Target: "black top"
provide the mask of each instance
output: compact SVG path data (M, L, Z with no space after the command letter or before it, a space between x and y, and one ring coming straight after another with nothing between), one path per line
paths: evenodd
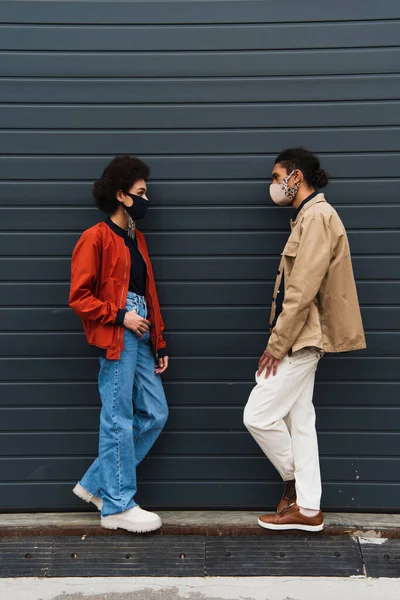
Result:
M284 272L282 272L282 276L279 288L277 294L276 298L272 298L276 303L276 310L274 319L271 325L271 329L275 327L278 319L282 311L285 291L284 284ZM293 220L294 222L297 218L304 205L317 196L319 192L315 191L304 200L296 210L294 215ZM278 270L278 276L280 273Z
M129 291L133 292L141 296L145 296L146 288L146 281L147 269L146 264L139 250L136 238L132 239L128 236L128 232L114 223L109 217L106 221L107 225L118 235L124 239L125 245L129 248L131 260L131 265L129 285ZM116 323L122 325L126 310L124 309L120 309L117 316Z
M298 216L298 215L304 206L306 204L320 193L319 191L314 191L314 192L304 199L303 201L296 210L294 216L292 220L295 222Z

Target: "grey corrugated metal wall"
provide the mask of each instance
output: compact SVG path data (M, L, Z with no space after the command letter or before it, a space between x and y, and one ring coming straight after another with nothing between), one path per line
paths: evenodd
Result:
M69 489L96 453L99 404L96 385L97 362L85 342L79 321L67 307L70 253L81 231L100 218L91 205L91 183L115 153L137 153L153 167L150 194L154 204L146 225L167 326L172 360L165 382L172 413L165 432L141 470L140 500L147 505L169 507L273 507L281 489L275 472L242 426L242 409L250 390L258 356L266 344L268 312L279 254L288 232L289 211L272 207L268 199L268 180L274 155L286 146L304 144L319 153L333 180L326 193L348 226L369 348L362 353L323 359L316 390L325 507L394 510L400 505L399 467L400 215L399 185L400 11L398 0L321 2L219 1L173 2L1 2L0 102L1 301L0 420L0 509L80 509Z

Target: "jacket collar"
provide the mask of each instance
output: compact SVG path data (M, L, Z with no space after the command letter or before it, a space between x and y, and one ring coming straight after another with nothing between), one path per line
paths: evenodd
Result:
M126 230L120 227L113 222L110 217L108 217L105 222L109 227L112 231L124 239L128 239L128 234Z
M297 222L300 216L304 215L305 212L315 204L322 202L326 202L324 194L320 192L316 192L304 200L295 213L294 218L290 220L291 225L295 225Z
M125 240L129 240L128 231L120 227L113 222L109 216L105 221L105 222L112 231ZM143 234L136 228L135 230L136 238L140 238Z

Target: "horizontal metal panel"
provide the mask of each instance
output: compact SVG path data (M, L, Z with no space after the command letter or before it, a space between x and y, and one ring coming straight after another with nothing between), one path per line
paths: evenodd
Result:
M265 348L269 335L267 315L267 310L264 323L260 323L260 332L242 331L221 332L217 331L206 331L166 333L166 338L170 355L175 356L193 357L197 356L206 357L259 357ZM67 357L90 357L98 354L95 348L88 345L83 333L57 333L51 332L45 333L39 332L25 333L0 333L0 339L1 343L0 356L5 357L23 356L42 357L48 356ZM367 335L367 349L362 351L364 356L391 356L399 354L400 344L400 332L391 331L382 333L372 332Z
M3 231L0 235L0 254L3 256L26 256L30 255L41 256L52 255L61 256L71 256L74 247L80 236L80 233L61 233L45 234L36 232L32 232L28 234L22 234L14 233L8 234Z
M166 325L167 332L176 331L218 330L223 331L256 331L265 330L269 316L269 305L256 307L226 307L222 306L194 307L167 307L161 309ZM19 308L0 308L0 331L5 332L31 332L35 331L50 332L82 332L82 325L80 319L68 308L40 308L23 307ZM393 331L400 330L400 307L392 306L377 306L375 307L362 307L362 316L365 329L369 331Z
M151 166L153 178L170 180L179 179L191 180L204 179L206 173L211 187L211 180L232 179L262 179L269 178L275 159L275 155L255 155L234 156L230 155L200 156L185 156L141 157ZM93 180L98 178L113 156L101 157L77 156L56 157L52 156L40 157L32 156L0 157L0 178L7 180L53 180L84 179ZM397 177L400 153L391 153L327 154L321 157L325 169L334 177L346 178L385 177Z
M247 432L239 433L232 432L210 433L196 433L190 432L184 433L172 432L162 434L155 448L155 454L176 454L190 455L203 454L222 455L226 454L251 455L262 455L261 451L255 442ZM318 436L320 454L325 455L343 456L362 455L373 456L398 455L399 433L376 433L356 432L346 433L320 432ZM59 434L74 438L75 434ZM32 434L23 434L28 437ZM15 434L10 434L9 438Z
M81 331L82 327L80 319L68 308L26 308L18 308L0 309L0 331L4 332L10 331Z
M216 230L239 231L266 230L264 231L285 230L290 233L288 218L293 215L293 210L284 211L275 206L254 207L245 204L240 207L150 207L146 219L146 229L153 232L164 231L211 231ZM21 208L5 207L0 209L0 227L6 231L81 231L104 219L104 215L93 207L72 208L48 207ZM385 205L367 206L362 209L362 218L360 218L360 207L339 206L338 212L346 227L352 230L363 229L392 229L394 223L400 222L400 203L396 205ZM277 253L282 249L276 248Z
M168 345L171 356L216 356L228 356L259 357L265 348L269 335L267 319L261 332L215 332L211 331L203 332L199 331L195 333L183 332L166 334ZM10 338L5 334L7 340L9 356L49 355L52 346L59 356L88 355L89 351L84 349L84 338L78 334L70 334L67 339L49 334L41 339L40 334L11 334ZM400 346L400 332L388 332L382 333L372 332L367 334L367 349L363 351L363 356L391 356L398 354ZM35 346L31 338L36 335L38 339L40 351ZM70 338L76 336L75 340Z
M247 138L253 135L253 145L264 143L263 152L275 151L278 147L291 146L290 136L297 135L297 143L308 143L317 152L339 143L335 136L354 138L353 149L361 140L368 144L376 151L383 144L382 133L390 136L391 129L385 129L380 133L366 128L370 126L392 126L400 124L399 101L359 102L346 102L276 103L169 105L82 105L68 106L8 105L2 106L0 117L0 127L4 129L29 130L10 133L1 131L1 142L8 145L8 152L39 153L52 152L59 154L70 152L96 153L101 149L102 153L114 152L123 153L130 143L129 153L134 145L141 153L166 151L170 153L176 151L177 144L182 144L182 149L177 152L189 151L191 138L206 148L204 137L210 138L210 144L220 144L213 152L218 152L229 139L234 143L242 143L244 151L250 142ZM227 128L234 129L246 128L262 128L262 131L240 132L228 132L219 142L217 135L206 131L163 133L150 131L157 129L188 129ZM366 129L354 130L315 131L315 127L362 127ZM51 131L32 133L30 129L87 130L83 133L78 131L64 133ZM294 132L275 130L279 128L303 128ZM398 140L398 132L394 129L393 138ZM114 133L103 131L113 129L122 130ZM312 127L313 131L303 132L306 127ZM86 131L92 129L103 130L99 132Z
M273 205L268 192L271 181L267 179L263 181L213 181L211 185L207 180L186 182L182 181L149 182L149 195L156 210L159 206L178 205L190 206L195 205L209 206L242 205L245 200L255 206ZM84 182L20 181L16 182L2 181L0 185L0 206L54 206L54 198L57 197L57 206L93 206L92 191L92 182ZM376 204L378 199L387 204L397 204L399 200L392 190L400 185L400 179L347 179L345 180L331 180L327 189L327 197L333 205L352 204Z
M214 306L233 306L238 305L261 306L265 307L271 300L273 281L269 282L185 282L169 283L159 282L158 287L159 296L162 306L187 306L191 305ZM69 284L65 283L0 283L0 306L13 307L22 306L60 306L64 307L68 304ZM400 302L400 281L373 282L359 281L357 287L361 304L395 305Z
M196 480L216 480L221 481L236 480L239 471L243 481L263 481L276 480L277 474L271 463L263 457L231 457L227 456L199 457L173 457L149 456L143 463L138 472L140 482L152 480L176 480L179 472L179 479L193 480L193 474L196 473ZM378 482L394 481L393 472L398 468L400 459L377 458L327 457L321 456L321 471L324 484L330 481L349 482L360 482L372 480ZM38 478L43 477L39 470L41 462L53 467L52 471L55 479L67 479L67 473L71 471L67 459L62 458L58 460L44 459L34 459L33 465L38 465ZM0 463L0 469L4 470L6 480L8 474L12 478L22 477L13 467L14 459L2 459ZM72 481L85 470L81 464L86 460L87 469L90 465L90 459L80 459L80 464L72 459L75 477ZM25 479L29 468L28 462L28 469L24 468L23 475ZM57 464L61 471L56 476ZM30 472L34 471L31 464Z
M166 307L161 309L168 331L203 330L211 330L258 331L265 328L269 315L269 304L264 307L219 307L215 306L207 307ZM8 309L2 312L0 308L0 325L4 327L4 332L8 329L14 331L28 331L33 328L29 323L33 321L40 323L40 328L46 330L63 330L63 322L65 330L78 330L80 323L77 317L66 318L62 310L57 318L56 311L45 309L41 311L18 309ZM393 331L400 330L400 307L393 306L387 307L383 306L369 307L364 306L362 310L363 323L366 330L371 331ZM26 318L20 313L27 314Z
M318 23L287 24L283 23L265 24L213 26L209 25L150 27L137 26L99 27L92 26L87 27L58 24L52 27L35 25L28 27L21 25L1 25L0 30L3 50L73 51L147 51L162 50L166 51L215 50L258 50L305 48L379 47L397 45L400 37L400 22L396 20L376 22Z
M206 1L192 0L186 3L179 1L161 1L155 6L152 1L118 2L91 1L81 2L77 5L68 1L52 2L39 1L34 3L24 0L15 5L11 0L2 2L0 8L0 20L5 23L58 23L121 24L175 23L179 24L192 23L219 23L274 22L341 21L363 19L390 19L400 17L399 12L392 0L383 0L378 4L356 5L340 0L330 5L322 4L317 0L309 0L305 6L301 6L294 0L287 0L284 12L279 6L252 0L228 2L224 1Z
M19 382L68 381L83 382L96 380L98 372L98 358L34 358L0 358L0 380L6 382L15 381ZM199 357L193 358L179 357L171 360L170 366L164 377L165 381L197 382L202 381L227 381L233 383L243 381L252 382L256 368L255 359L243 357ZM400 381L399 372L400 358L394 357L361 357L359 353L357 356L328 357L321 361L318 372L318 378L322 381L379 381Z
M235 255L239 256L270 255L276 258L286 242L289 234L285 231L279 232L244 232L236 231L234 236L229 232L218 232L176 232L172 235L168 232L147 233L146 236L152 257L161 256L205 256L228 256ZM30 232L26 231L22 233L0 233L0 256L70 256L76 243L80 237L80 233L70 233ZM348 232L352 254L378 255L397 254L400 246L400 230L385 230L383 235L378 231L352 231ZM288 220L292 213L290 209L286 211ZM288 225L285 221L285 230Z
M210 282L205 283L199 282L194 284L182 283L160 282L158 286L162 304L168 305L188 305L192 304L215 305L236 305L240 304L259 305L264 305L271 299L271 284L255 282L218 283ZM360 302L364 304L390 304L395 305L400 302L400 282L396 281L377 282L361 281L357 286ZM7 291L1 286L2 291Z
M261 456L262 452L249 433L244 432L178 432L164 432L157 441L153 451L154 455L207 455L211 456L226 455ZM30 433L26 432L10 433L0 436L0 455L6 457L32 455L50 456L55 455L83 455L96 456L98 447L98 432L38 432ZM321 455L346 456L369 456L376 457L388 455L397 455L400 434L388 432L379 433L369 432L320 432L318 437Z
M334 75L355 74L390 73L396 72L400 59L400 47L371 49L366 48L358 49L305 50L230 52L189 52L180 54L171 52L154 53L101 52L95 53L63 52L58 53L44 52L4 52L0 54L0 71L3 76L36 77L211 77L306 75Z
M217 456L185 457L155 456L149 455L138 469L139 488L146 481L199 481L217 480L222 482L236 480L239 471L241 482L259 481L277 481L277 474L271 463L264 457ZM77 481L88 468L95 457L31 457L25 461L20 458L0 458L0 480L10 482L73 482ZM365 481L371 481L382 483L393 481L393 473L400 467L398 458L383 458L321 457L321 470L324 486L328 481L361 483Z
M239 154L273 153L279 148L300 145L313 148L314 152L379 152L398 151L400 147L400 128L393 127L355 128L338 127L334 129L307 129L307 123L303 123L303 129L262 129L246 131L205 130L201 131L151 131L87 132L66 132L60 131L38 132L24 131L0 132L0 145L7 149L7 154L41 155L84 154L95 155L131 153L133 147L146 154ZM395 123L399 123L399 118L389 117ZM132 126L137 128L141 124L137 122ZM385 114L385 108L381 107L381 114ZM238 121L237 126L244 126ZM400 114L398 106L396 114Z
M204 510L209 509L227 509L258 508L263 511L275 509L282 493L282 482L218 482L209 482L168 482L142 482L137 496L139 503L149 508L160 509L160 507L180 509L183 507ZM4 511L18 509L25 512L34 506L46 512L57 510L74 511L88 509L71 491L71 483L31 483L16 486L2 485L0 496L0 509ZM323 505L325 510L345 509L356 510L361 506L372 511L384 511L397 510L400 503L400 486L396 483L384 485L375 485L359 483L331 483L327 482L324 487ZM367 500L361 502L362 497Z
M269 281L274 280L279 262L279 255L275 257L254 256L244 257L237 256L227 257L212 257L208 256L198 257L155 257L152 261L157 281L195 281L209 280L222 281L226 280L251 281L262 280ZM0 280L7 281L70 281L70 257L60 258L36 258L22 257L20 258L0 258ZM353 266L357 280L377 280L400 279L400 258L396 256L378 257L358 256L353 258Z
M289 77L281 76L261 78L235 78L224 76L220 78L170 78L121 79L93 78L89 79L77 78L21 78L13 77L0 79L0 96L3 102L38 103L88 103L92 104L135 103L170 103L253 102L337 101L354 100L398 100L400 89L400 75L394 73L388 74L380 73L380 69L376 74L298 76L298 74ZM295 118L293 114L287 114L288 119ZM142 107L143 112L150 108Z
M23 382L7 383L3 381L0 384L0 406L28 407L38 405L54 407L63 405L71 407L76 406L100 406L100 399L96 381L82 382L52 382L43 380L43 382Z
M43 408L4 408L0 410L0 432L7 432L66 431L73 432L89 431L97 433L99 425L100 407L79 407L51 408L47 406ZM328 431L336 431L375 432L379 431L396 432L400 430L400 408L362 407L351 408L343 407L318 407L317 412L317 428L319 432ZM245 431L243 423L243 407L196 407L191 408L183 407L175 407L171 408L165 431L192 432L196 433L209 431L224 432Z
M237 231L233 237L230 233L219 232L211 233L199 232L183 233L147 233L146 235L152 255L175 255L179 256L183 255L190 256L203 255L207 248L207 255L271 255L276 256L277 248L282 248L287 239L287 233L268 232L268 234L255 232L250 233ZM381 255L398 253L400 241L400 230L384 231L384 235L378 231L348 231L351 249L353 254L377 254ZM18 256L21 251L21 237L11 243L11 233L4 245L0 235L0 250L6 245L6 252L12 248ZM54 240L42 237L42 246ZM26 242L35 241L25 233L23 237L28 238ZM29 254L29 250L22 253L24 255ZM289 209L286 215L290 216ZM41 245L37 242L36 247Z
M95 368L93 381L83 382L66 381L60 382L40 382L0 383L0 406L18 407L43 406L55 407L60 406L100 406L100 400L95 379ZM398 400L400 392L400 383L387 381L352 382L335 379L328 381L320 381L318 372L316 384L314 402L316 406L387 406L398 406ZM200 406L205 404L209 406L236 406L243 407L255 383L253 374L255 370L254 366L248 374L248 382L218 382L198 381L194 384L190 382L179 382L163 381L169 405L174 406Z

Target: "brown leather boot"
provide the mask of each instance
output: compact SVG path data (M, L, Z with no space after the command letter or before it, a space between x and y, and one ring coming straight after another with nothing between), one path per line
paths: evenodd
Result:
M289 505L296 503L297 497L296 495L295 480L292 480L284 482L286 483L283 495L279 503L277 508L277 512L280 512Z
M315 517L307 517L301 513L299 507L295 504L288 506L278 513L267 514L262 516L258 519L258 524L264 528L274 530L298 530L310 532L315 532L322 531L324 527L323 513L320 511Z

